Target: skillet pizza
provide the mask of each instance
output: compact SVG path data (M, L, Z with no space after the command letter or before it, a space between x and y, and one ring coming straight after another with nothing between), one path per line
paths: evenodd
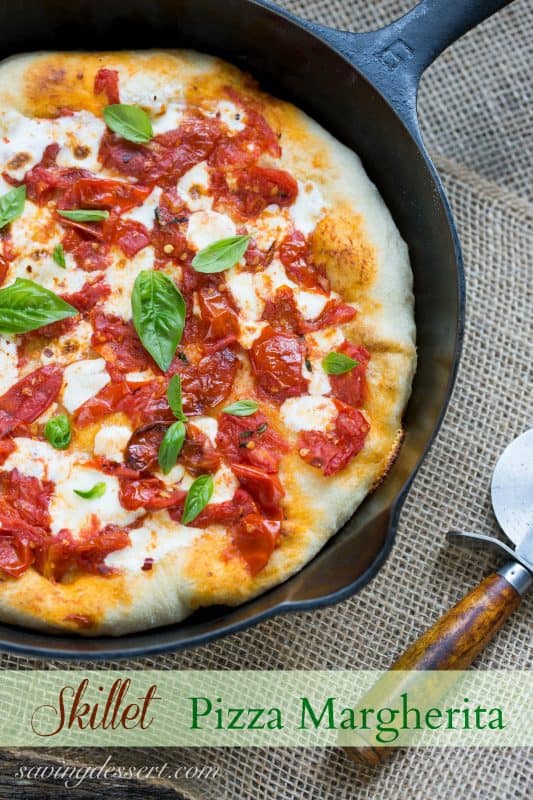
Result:
M0 619L44 630L116 635L179 621L202 605L240 603L286 579L310 560L387 472L401 441L401 422L416 362L411 270L407 250L379 194L352 153L295 107L262 93L248 75L217 59L184 50L110 53L54 53L17 56L0 64Z

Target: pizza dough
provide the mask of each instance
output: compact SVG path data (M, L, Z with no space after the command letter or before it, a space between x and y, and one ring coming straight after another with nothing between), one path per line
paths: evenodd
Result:
M48 631L117 635L179 621L201 605L241 603L286 579L309 561L384 476L401 443L401 421L416 363L412 281L407 249L385 205L355 155L295 107L260 92L250 77L218 59L186 51L27 54L0 64L0 196L22 182L28 190L23 213L0 231L0 288L27 278L66 299L79 313L48 328L21 334L0 334L0 423L14 416L11 388L54 395L40 414L11 424L0 446L0 619ZM132 325L131 295L138 273L155 269L173 279L188 306L185 330L171 368L162 371L141 344ZM165 395L172 374L181 375L188 445L166 476L154 460L144 471L131 468L131 434L148 425L152 446L175 419ZM106 128L102 108L116 102L141 107L150 117L155 137L147 144L132 144ZM192 268L193 256L217 240L250 235L246 256L226 271L205 275ZM181 523L185 495L198 474L212 474L215 490L205 509L187 525ZM73 438L66 449L55 449L43 433L47 421L63 413L70 421ZM70 224L56 209L89 206L111 210L109 220ZM95 189L94 179L126 183L121 208ZM336 352L357 363L341 375L327 374L322 359ZM247 398L259 409L245 418L222 410ZM64 268L52 255L60 243ZM13 530L21 514L26 534ZM29 495L37 509L20 508Z

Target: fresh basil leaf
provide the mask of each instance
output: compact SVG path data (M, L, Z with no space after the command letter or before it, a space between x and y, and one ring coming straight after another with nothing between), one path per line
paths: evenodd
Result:
M42 286L30 280L22 278L17 278L14 283L0 289L0 334L23 333L37 329L43 326L78 314L77 309L67 303L58 296Z
M209 502L214 490L214 483L211 474L201 475L194 480L189 489L185 502L182 518L182 523L186 525L196 518Z
M75 489L73 490L75 494L84 499L96 499L101 497L105 494L107 486L105 482L97 482L91 489L87 490L81 490Z
M72 435L70 422L68 418L64 413L48 420L45 426L44 431L45 436L49 442L55 449L62 450L67 449L71 441L71 435Z
M120 104L112 104L104 108L103 115L105 121L108 127L114 132L123 138L134 143L145 144L149 142L153 137L153 130L150 118L140 107L134 105Z
M168 474L175 465L179 454L182 448L186 434L186 429L183 421L177 421L168 428L161 443L158 454L158 459L159 465L164 474Z
M26 197L26 186L24 185L12 189L0 197L0 229L4 227L17 218L23 213Z
M167 399L170 407L176 418L185 423L187 420L182 407L182 399L181 380L180 376L176 374L171 379L168 385L167 392Z
M217 273L228 269L232 267L240 261L246 251L250 239L250 235L241 235L221 239L214 242L198 252L194 257L192 261L192 265L195 270L202 273Z
M162 272L154 270L145 270L140 272L136 278L132 294L132 313L134 326L143 345L163 371L168 370L182 336L185 322L185 302L180 292L171 279Z
M322 362L322 366L325 372L331 375L338 375L343 374L349 371L353 368L359 365L359 362L349 357L342 353L336 352L332 352L323 358Z
M234 403L223 409L223 413L241 417L247 416L251 415L257 411L259 407L255 401L251 400L242 400Z
M56 264L62 268L66 268L66 262L64 249L62 244L57 244L54 249L53 254L53 259Z
M105 220L109 218L109 211L105 210L87 209L74 209L70 210L58 210L59 215L74 222L97 222Z

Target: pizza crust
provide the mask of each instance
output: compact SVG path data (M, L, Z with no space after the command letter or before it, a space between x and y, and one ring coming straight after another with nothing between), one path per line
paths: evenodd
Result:
M29 54L11 58L0 64L0 108L17 110L28 116L52 116L63 107L99 113L105 100L93 94L94 75L101 66L119 69L122 102L146 103L151 110L168 102L186 102L205 106L216 99L225 85L240 89L264 104L263 113L274 130L281 132L282 158L276 165L291 172L303 184L310 180L319 187L329 208L312 235L311 244L316 261L324 266L334 290L357 305L358 315L343 331L350 341L364 344L373 356L368 369L369 400L364 409L371 426L364 449L340 474L327 478L292 453L282 459L280 477L287 492L284 505L288 517L279 545L265 568L252 578L242 560L232 557L228 534L218 525L203 531L185 546L167 554L148 571L125 572L107 577L84 575L69 583L52 583L30 568L20 579L0 582L0 617L6 621L47 631L69 630L84 635L117 635L180 621L198 607L213 604L237 605L276 585L302 568L353 513L370 490L384 477L401 440L401 418L409 396L416 360L412 276L406 247L380 195L367 176L358 157L297 108L260 93L247 75L220 60L190 52L151 51L96 54ZM245 395L246 377L238 378L228 402ZM278 419L273 423L285 436L291 436ZM87 438L95 435L86 429L82 433Z

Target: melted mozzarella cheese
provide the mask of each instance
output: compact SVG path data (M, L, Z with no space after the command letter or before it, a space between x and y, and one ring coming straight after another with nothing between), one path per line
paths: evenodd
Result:
M51 530L54 535L62 529L71 530L74 535L91 527L94 522L100 527L110 524L121 525L128 525L144 512L141 508L135 512L128 511L121 506L119 499L119 481L115 476L107 475L82 463L74 463L67 476L57 482L50 502ZM105 483L105 491L101 497L86 499L78 496L74 490L90 491L97 483Z
M220 503L231 500L239 486L239 482L229 467L223 463L213 477L214 485L213 494L209 502L212 503Z
M67 475L70 468L69 456L63 452L59 453L48 442L22 437L17 437L13 440L16 447L15 451L8 456L2 468L5 472L16 468L25 475L33 477L43 481L47 480L56 481Z
M50 340L42 350L40 354L41 363L44 365L52 363L64 364L68 364L81 359L89 353L91 345L91 338L93 334L93 329L90 323L80 318L73 330L57 338Z
M177 190L179 195L185 202L191 211L210 211L213 204L213 198L209 196L210 182L210 177L206 161L201 161L185 173L179 180L177 186Z
M61 117L53 121L52 141L56 141L62 145L57 157L57 164L61 167L80 167L93 172L100 172L102 168L98 160L98 153L101 139L106 129L104 121L100 118L87 111L79 111L70 116Z
M219 424L215 418L206 416L191 417L191 422L208 438L213 446L214 446Z
M61 167L82 167L94 172L100 171L101 167L97 157L100 140L105 130L105 123L88 111L81 111L55 119L37 118L27 118L15 111L8 111L0 114L0 161L9 175L19 180L23 178L25 173L41 160L46 146L56 142L60 147L57 158L57 164Z
M187 233L187 241L199 251L216 241L235 235L236 231L235 225L231 219L226 215L211 211L199 211L191 214L188 222Z
M71 413L100 391L111 380L106 368L106 363L103 358L76 361L65 368L63 379L62 402L66 409Z
M155 212L159 204L162 191L159 187L155 187L142 205L132 209L121 216L124 218L139 222L145 226L150 231L154 225L155 219Z
M329 398L304 395L304 396L287 399L281 406L280 413L282 420L286 426L294 432L298 432L304 430L313 430L324 431L328 425L334 421L337 415L337 410L335 404Z
M14 337L1 335L0 336L0 395L3 395L18 379L18 358L16 341Z
M322 195L318 187L312 181L308 181L304 184L298 181L298 195L293 205L289 208L289 212L293 220L295 228L300 231L306 236L312 232L325 211L326 205Z
M154 563L160 561L169 553L189 547L197 537L202 535L203 530L183 525L170 519L166 511L160 511L153 514L142 526L129 532L131 544L127 547L109 554L105 560L107 566L134 572L139 571L147 559L152 559Z
M314 355L323 356L334 350L342 345L345 339L343 332L338 328L331 327L326 329L314 332L306 335L306 340L308 348Z
M155 378L155 373L151 370L144 370L146 371L131 372L126 374L125 377L126 381L133 383L143 383L151 381Z
M243 118L243 113L232 101L222 100L217 103L215 109L207 114L220 120L232 133L236 133L242 130L246 127Z
M97 433L94 440L93 447L94 454L102 456L112 461L119 462L123 461L123 455L126 447L132 434L132 430L129 426L123 425L110 425L101 427Z
M181 104L170 104L164 108L163 112L156 116L152 120L152 125L154 136L168 131L177 129L180 125L183 119L186 107Z
M152 247L145 247L132 258L127 259L113 251L113 264L106 270L106 281L112 288L112 293L102 302L102 307L105 313L118 315L126 321L132 318L131 301L131 296L136 277L143 270L154 269L154 251Z
M327 394L331 391L331 387L327 373L322 368L322 358L307 358L311 366L311 373L303 363L302 374L308 381L308 393L311 395L323 395Z
M250 322L254 322L260 319L264 306L263 300L256 294L254 282L254 274L246 271L239 271L233 268L226 272L226 283L232 295L240 310L240 317Z
M267 251L274 241L281 241L292 229L292 221L285 209L281 209L275 205L269 205L259 217L248 225L248 229L260 249Z

